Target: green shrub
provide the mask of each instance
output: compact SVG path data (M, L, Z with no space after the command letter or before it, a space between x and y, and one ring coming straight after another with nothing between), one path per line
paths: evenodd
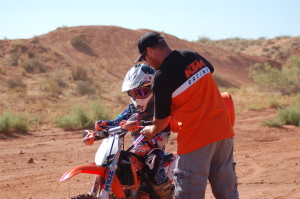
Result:
M103 120L107 120L112 119L112 115L111 114L106 108L102 106L100 101L95 101L90 104L88 108L84 111L83 109L79 107L75 107L70 115L64 116L56 120L56 123L58 127L68 130L79 129L89 128L94 126L95 121L102 119Z
M298 93L300 92L300 61L299 59L294 57L295 58L291 58L291 64L289 67L285 67L282 69L276 68L266 63L264 64L255 64L250 67L250 76L257 84L260 89L272 91L279 92L284 95L288 95Z
M267 126L276 128L280 127L284 125L284 122L278 118L276 117L274 118L272 118L268 120L263 121L260 123L264 126Z
M77 107L75 107L70 115L66 116L64 116L56 120L56 123L58 127L68 130L77 129L89 128L89 127L93 126L94 122L89 118L88 114L84 112L81 108Z
M282 106L282 105L277 99L271 98L268 100L268 107L271 108L281 108Z
M279 110L277 114L279 119L283 121L284 121L285 124L288 124L298 126L300 127L300 103L297 104L293 106L289 107L288 107L284 109Z
M2 133L7 134L11 132L27 132L29 129L30 123L30 119L13 112L7 111L8 112L4 112L1 116L0 114L0 134Z
M278 127L284 125L294 125L300 127L300 104L298 101L298 103L294 105L283 109L279 109L277 113L276 117L275 117L263 122L263 125L274 127Z
M76 49L79 49L84 50L87 46L88 48L87 42L86 44L85 36L81 34L73 36L70 40L71 45Z
M107 120L112 119L111 114L105 107L101 106L101 101L95 101L90 104L90 111L91 119L94 121L101 120L99 119L103 120Z

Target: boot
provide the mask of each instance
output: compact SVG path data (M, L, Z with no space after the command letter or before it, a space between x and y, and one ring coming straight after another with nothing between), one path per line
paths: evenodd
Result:
M153 185L153 187L159 197L159 199L170 199L171 195L171 190L172 186L169 180L168 179L165 183L158 185Z

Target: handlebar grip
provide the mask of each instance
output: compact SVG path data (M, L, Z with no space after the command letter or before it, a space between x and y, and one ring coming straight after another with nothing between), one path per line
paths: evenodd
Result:
M153 121L141 121L141 126L148 126L153 125Z
M83 138L85 138L88 133L87 131L84 131L82 137Z
M100 138L102 137L96 135L94 139L96 141L103 139L104 138Z

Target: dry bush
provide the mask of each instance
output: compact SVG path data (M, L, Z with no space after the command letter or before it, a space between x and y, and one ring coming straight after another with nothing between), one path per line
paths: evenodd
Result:
M50 77L44 81L42 88L42 90L50 93L52 97L57 97L63 93L63 88L64 88L68 87L67 83L64 80L65 75L66 71L61 70L63 69L59 69L50 74Z
M30 59L24 60L20 62L20 67L26 71L26 72L31 73L41 73L46 72L46 66L40 62L41 61L37 58L33 58L35 59Z
M60 87L64 88L68 87L68 85L66 81L63 79L65 79L69 76L69 72L63 69L63 67L60 68L56 70L52 73L51 72L50 79L51 79L56 82L57 82Z
M12 66L18 66L20 60L20 56L21 57L19 53L11 53L13 54L9 54L6 59L6 64Z
M28 49L28 47L22 43L25 43L19 40L14 40L11 45L11 47L10 52L13 53L17 53L21 54L26 52Z
M50 93L52 97L57 97L62 94L62 89L59 84L55 80L51 79L48 79L44 81L43 84L42 90Z
M88 79L88 72L83 66L79 67L81 66L77 66L73 68L72 67L71 72L73 80L82 80L84 81Z
M5 82L8 88L13 89L17 88L17 87L25 89L27 87L25 83L23 81L21 76L14 76L16 77L11 77L6 80Z
M73 47L80 52L84 53L89 55L96 56L94 52L92 50L88 44L88 43L84 35L81 34L73 36L70 40L70 42Z
M77 81L76 84L76 92L81 95L91 95L95 93L95 90L93 86L92 81Z
M39 37L38 36L34 36L31 40L30 42L34 44L38 44L39 42Z

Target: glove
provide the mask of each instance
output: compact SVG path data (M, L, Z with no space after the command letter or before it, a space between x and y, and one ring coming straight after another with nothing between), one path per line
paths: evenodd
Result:
M95 130L97 131L101 131L104 127L105 126L106 126L108 122L103 120L98 120L100 121L95 122Z
M84 133L85 134L87 135L83 138L83 143L87 145L93 145L95 138L95 134L94 133L87 130L85 130Z

